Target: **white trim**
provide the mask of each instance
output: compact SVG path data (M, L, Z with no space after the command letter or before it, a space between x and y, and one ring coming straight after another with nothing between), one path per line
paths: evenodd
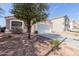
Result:
M10 31L11 29L11 25L12 21L17 21L22 22L22 28L24 31L24 21L20 20L16 19L18 20L10 20Z

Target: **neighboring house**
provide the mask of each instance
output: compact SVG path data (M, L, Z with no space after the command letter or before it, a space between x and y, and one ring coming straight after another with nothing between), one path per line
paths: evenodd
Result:
M68 31L70 26L69 23L70 21L68 17L66 16L61 16L63 17L58 17L51 20L52 24L53 22L52 27L52 31L55 32L59 32Z
M71 31L78 31L79 33L79 21L71 21L72 28Z
M62 16L64 17L53 18L55 19L49 20L47 18L47 20L40 22L39 22L32 26L32 28L31 32L34 33L35 30L37 30L39 34L46 33L58 32L63 31L69 30L69 18L66 16ZM18 27L23 29L23 32L26 32L27 30L26 26L25 25L24 21L17 19L16 18L12 16L7 16L9 17L5 17L6 21L6 32L9 31L7 32L12 32L9 30L11 30Z
M73 22L71 20L69 24L70 26L69 30L70 29L71 32L73 30L74 26Z
M79 29L79 21L73 21L73 28L78 29Z

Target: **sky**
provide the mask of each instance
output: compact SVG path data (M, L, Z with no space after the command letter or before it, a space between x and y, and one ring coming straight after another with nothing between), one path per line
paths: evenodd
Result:
M49 14L49 19L56 17L58 17L66 15L68 16L70 20L74 20L79 21L79 4L75 3L70 4L66 3L62 3L64 4L50 4L49 12L50 16Z
M70 20L74 20L79 21L79 4L75 3L69 3L71 4L67 3L51 3L53 4L48 4L49 6L49 11L48 9L49 16L48 14L48 19L50 19L50 20L56 17L64 16L67 15L68 16ZM3 15L3 17L7 16L11 16L12 14L10 12L13 7L11 6L14 6L10 3L0 3L0 7L4 10ZM0 24L1 26L5 26L6 25L5 18L1 18L0 16Z
M6 22L4 17L13 15L10 13L10 12L12 8L12 4L8 3L0 3L0 7L4 10L2 15L4 16L2 17L0 17L0 25L1 27L6 26Z

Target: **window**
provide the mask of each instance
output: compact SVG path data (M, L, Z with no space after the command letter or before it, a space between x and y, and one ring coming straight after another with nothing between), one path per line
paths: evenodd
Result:
M12 26L22 26L22 22L16 21L12 21Z
M18 21L12 21L11 24L11 29L22 28L22 22Z

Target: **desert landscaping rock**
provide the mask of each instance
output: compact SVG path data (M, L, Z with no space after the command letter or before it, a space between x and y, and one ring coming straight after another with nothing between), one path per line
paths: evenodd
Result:
M5 37L6 40L3 39L5 38L1 39L4 41L0 41L0 56L42 56L46 54L51 48L50 40L51 42L51 40L45 37L44 37L37 35L32 36L34 35L32 35L30 40L28 39L27 38L26 34L21 34L23 35L13 35L11 38L7 39ZM61 47L61 49L54 51L52 51L49 55L49 56L52 55L52 56L55 55L69 55L70 56L71 55L79 55L78 53L76 54L76 53L72 47L71 49L68 45L64 44L63 44L59 47ZM70 53L67 53L68 52Z

